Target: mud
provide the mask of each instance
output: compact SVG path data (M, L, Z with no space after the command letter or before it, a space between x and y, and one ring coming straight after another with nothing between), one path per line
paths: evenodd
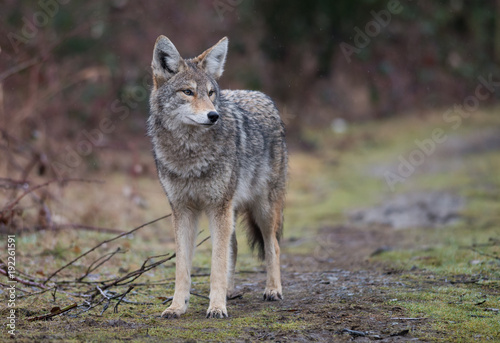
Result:
M400 318L405 318L403 308L386 304L392 300L396 302L394 298L394 291L408 286L393 278L377 271L361 271L355 272L339 269L333 269L320 272L285 272L283 276L283 284L285 297L283 301L271 303L274 312L279 313L279 321L309 324L307 329L294 332L278 332L261 328L248 331L250 338L238 340L244 342L253 337L261 340L279 342L308 342L312 341L329 342L345 342L350 341L363 342L375 340L383 342L419 341L411 336L410 331L416 326L425 324L425 320L418 322L409 322ZM243 298L230 302L228 310L232 312L232 317L237 317L249 311L257 311L271 304L258 300L259 290L264 288L264 275L259 275L256 282L244 282L246 292ZM235 307L242 310L235 312Z

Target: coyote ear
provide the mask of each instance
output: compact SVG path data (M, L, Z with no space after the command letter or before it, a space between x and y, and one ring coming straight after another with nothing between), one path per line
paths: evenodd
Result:
M185 65L184 61L171 41L165 36L162 35L157 38L154 49L152 62L153 78L156 86L159 86L157 82L163 83L180 71L184 69Z
M198 66L205 70L205 72L212 76L213 78L218 79L222 74L224 70L224 66L226 59L228 47L228 41L227 37L223 37L217 44L210 48L194 59Z

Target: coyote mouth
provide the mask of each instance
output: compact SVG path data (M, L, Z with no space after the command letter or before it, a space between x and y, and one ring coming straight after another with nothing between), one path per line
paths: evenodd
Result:
M197 125L202 126L210 127L216 124L218 122L210 123L202 123L198 122L191 118L187 118L189 119L194 123Z

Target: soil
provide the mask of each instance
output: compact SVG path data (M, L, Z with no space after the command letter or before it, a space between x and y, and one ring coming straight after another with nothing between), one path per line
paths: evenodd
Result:
M386 290L396 287L405 287L398 281L381 273L370 271L360 271L356 272L340 269L332 269L327 271L301 272L285 272L283 276L286 298L282 301L273 305L275 311L281 313L279 321L285 322L289 321L312 324L306 329L299 332L278 332L261 328L257 331L249 331L249 335L260 340L271 340L277 342L303 342L318 341L322 342L343 341L352 341L361 342L374 340L389 342L414 340L409 333L411 326L425 324L425 319L421 322L410 322L393 318L405 318L403 309L399 307L386 305L391 298L391 292ZM236 317L249 311L258 311L269 304L257 300L260 292L255 290L263 289L264 277L259 277L259 281L245 282L245 290L250 291L241 299L235 300L229 304L232 317Z
M285 240L282 245L285 252L282 256L282 274L284 297L282 301L266 302L261 299L266 277L263 271L237 273L236 281L242 297L227 301L231 321L265 313L281 324L290 324L290 329L277 329L271 326L249 326L244 329L244 334L230 340L236 342L270 341L275 342L366 342L373 341L390 342L421 341L412 336L412 331L428 325L428 319L407 319L404 308L397 306L397 290L413 288L407 282L403 283L393 271L384 269L370 261L370 255L388 247L402 246L403 231L384 226L368 227L341 225L321 229L316 241L317 247L312 255L286 254L287 247L298 243L293 240ZM155 342L158 338L147 333L153 326L144 322L144 315L137 314L136 318L109 319L105 317L62 317L46 324L38 322L35 334L27 336L25 332L35 329L25 322L19 323L17 339L46 341L75 339L79 342L87 330L127 330L137 332L129 337L132 341ZM201 300L207 303L189 308L189 315L169 322L165 319L156 318L160 326L173 325L189 330L191 319L203 320L204 313L208 300ZM191 342L185 339L168 339L169 342ZM205 282L201 282L193 288L200 287L206 293ZM141 307L135 306L131 311L137 313ZM32 316L31 311L24 316Z

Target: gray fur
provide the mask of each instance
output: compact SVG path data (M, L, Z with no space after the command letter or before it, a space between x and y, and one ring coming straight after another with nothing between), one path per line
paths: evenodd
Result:
M276 107L271 99L261 92L244 90L220 90L216 80L222 72L227 50L227 38L196 58L189 60L174 60L176 66L182 65L175 74L162 69L158 61L158 54L165 46L176 51L174 46L160 37L155 48L152 64L155 82L150 99L150 116L148 120L148 132L153 144L153 150L160 181L170 202L175 219L187 211L197 216L199 212L216 213L229 205L233 212L246 215L248 219L250 243L259 246L262 258L267 250L274 256L275 246L271 237L279 238L282 228L282 214L285 192L287 169L287 152L285 140L285 129ZM269 295L263 295L272 301L281 296L281 283L276 281L268 281ZM215 110L220 118L212 125L207 125L206 112ZM195 97L186 96L178 90L195 87ZM209 309L209 316L218 316ZM216 92L209 98L210 90ZM235 238L232 243L236 252ZM279 247L276 252L279 261ZM274 263L270 257L268 264ZM206 62L211 58L217 58L212 61ZM174 313L180 316L182 311ZM279 279L279 264L277 275Z

